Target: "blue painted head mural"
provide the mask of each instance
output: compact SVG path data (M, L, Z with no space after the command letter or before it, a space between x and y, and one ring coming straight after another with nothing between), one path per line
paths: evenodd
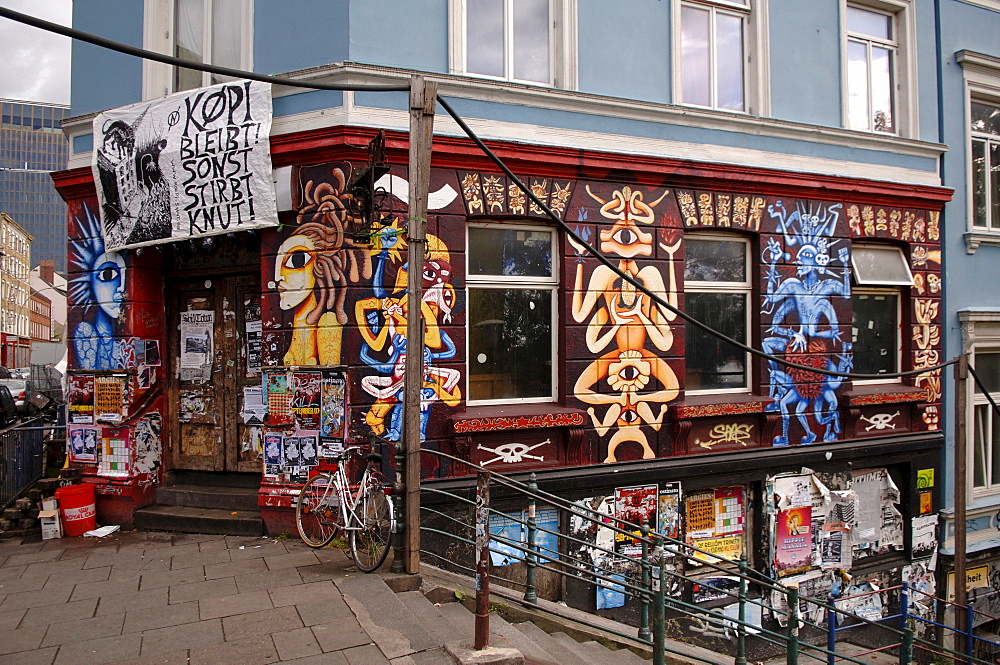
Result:
M73 331L72 347L78 369L119 369L122 365L121 347L114 339L115 325L121 313L125 292L126 266L123 256L118 252L106 252L99 219L87 204L80 204L72 213L79 232L70 245L70 262L69 299L71 304L84 310L83 318Z

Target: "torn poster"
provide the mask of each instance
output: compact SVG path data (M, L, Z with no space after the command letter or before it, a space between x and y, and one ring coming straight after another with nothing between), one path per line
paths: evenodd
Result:
M97 444L98 432L96 427L85 427L77 425L70 425L68 437L68 450L71 461L75 462L92 464L97 462Z
M899 501L899 491L885 468L856 470L852 475L851 486L857 497L854 528L855 562L860 558L903 548L903 518L896 506Z
M245 424L262 425L266 416L267 412L263 396L263 388L260 386L243 386L243 393L242 419Z
M91 375L70 375L67 381L67 402L69 406L69 419L71 424L94 425L94 403L95 377Z
M211 364L213 349L214 311L196 310L181 312L180 335L180 368L195 369L201 369ZM203 370L199 375L208 378Z
M622 521L636 525L647 524L651 529L656 523L656 513L658 498L657 485L646 486L619 488L615 488L615 517ZM615 551L625 556L634 557L641 557L641 545L640 541L625 534L615 532ZM625 524L617 523L617 527L628 530L629 526Z

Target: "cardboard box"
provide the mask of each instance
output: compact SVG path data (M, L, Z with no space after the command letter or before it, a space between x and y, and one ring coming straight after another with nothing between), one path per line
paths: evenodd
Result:
M41 502L41 510L46 511L53 511L58 510L58 500L53 497L51 498L43 499Z
M63 538L63 530L58 510L44 510L39 512L39 518L41 525L42 540Z

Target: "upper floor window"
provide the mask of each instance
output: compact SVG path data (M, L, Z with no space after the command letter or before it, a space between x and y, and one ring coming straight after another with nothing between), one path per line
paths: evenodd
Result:
M746 80L747 46L746 29L750 11L749 0L729 0L725 2L680 2L679 69L679 85L678 98L681 103L725 110L747 111Z
M689 234L685 240L685 278L684 283L686 312L712 329L747 345L749 326L749 298L751 290L748 241L741 238ZM689 323L685 326L686 391L748 390L749 385L747 354L743 351Z
M848 5L846 9L846 54L847 124L849 128L875 132L898 133L897 108L897 79L899 43L896 14L867 7Z
M973 211L973 226L986 228L991 231L1000 231L1000 106L972 100L970 104L971 159Z
M902 351L901 317L902 297L901 287L913 286L913 278L901 248L895 246L855 244L852 249L851 260L854 282L859 288L852 289L852 299L854 303L852 335L853 349L853 372L865 374L893 374L900 370Z
M992 350L984 352L976 351L973 362L976 373L985 385L986 393L974 382L972 406L974 416L973 421L974 442L973 451L973 488L982 493L996 492L1000 487L1000 418L986 396L987 392L995 402L1000 402L1000 352Z
M146 48L194 62L244 70L252 69L252 0L145 0L145 12L144 43ZM144 99L156 98L175 92L219 83L230 79L219 75L147 61L143 63Z
M569 88L575 87L576 58L575 0L450 0L452 72Z
M472 403L518 401L553 401L555 397L557 360L555 336L558 277L554 254L557 244L554 232L549 228L506 225L471 226L468 230L467 273L468 295L467 333L468 401Z

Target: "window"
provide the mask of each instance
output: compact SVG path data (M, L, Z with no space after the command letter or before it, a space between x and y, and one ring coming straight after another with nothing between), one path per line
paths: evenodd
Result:
M685 301L687 313L711 328L745 344L748 340L748 301L751 289L748 264L749 244L745 239L694 235L689 234L685 241ZM688 323L686 327L686 392L732 390L747 390L749 385L747 356L745 352Z
M468 231L468 356L468 402L473 403L513 401L553 401L555 397L556 346L555 341L558 275L553 261L556 242L552 229L503 225L471 226Z
M899 371L902 356L901 325L901 292L899 287L913 285L913 278L901 248L887 245L873 245L855 244L852 249L851 260L853 281L859 288L852 289L853 311L852 340L853 346L853 372L865 374L891 374Z
M680 103L733 111L747 111L745 66L748 56L746 29L750 11L749 0L733 0L729 2L680 2L679 31L679 67L676 72L679 84L676 96Z
M849 128L865 131L891 133L900 133L897 109L900 71L901 41L899 14L894 4L874 7L851 5L846 6L845 19L846 50L845 57L846 97L846 123Z
M248 0L145 0L145 34L144 41L146 48L196 62L246 70L252 69L252 3ZM220 83L230 78L204 72L144 61L144 100L184 90Z
M971 158L973 211L973 226L985 228L990 231L1000 231L1000 105L974 101L970 103Z
M576 86L576 4L574 0L450 0L451 28L451 59L453 72L555 86L570 89Z
M973 411L973 434L974 438L973 453L973 486L975 490L988 490L995 491L1000 488L1000 418L980 387L970 378L973 388L973 395L971 407ZM974 369L994 401L1000 403L1000 351L982 352L977 351L974 356Z

